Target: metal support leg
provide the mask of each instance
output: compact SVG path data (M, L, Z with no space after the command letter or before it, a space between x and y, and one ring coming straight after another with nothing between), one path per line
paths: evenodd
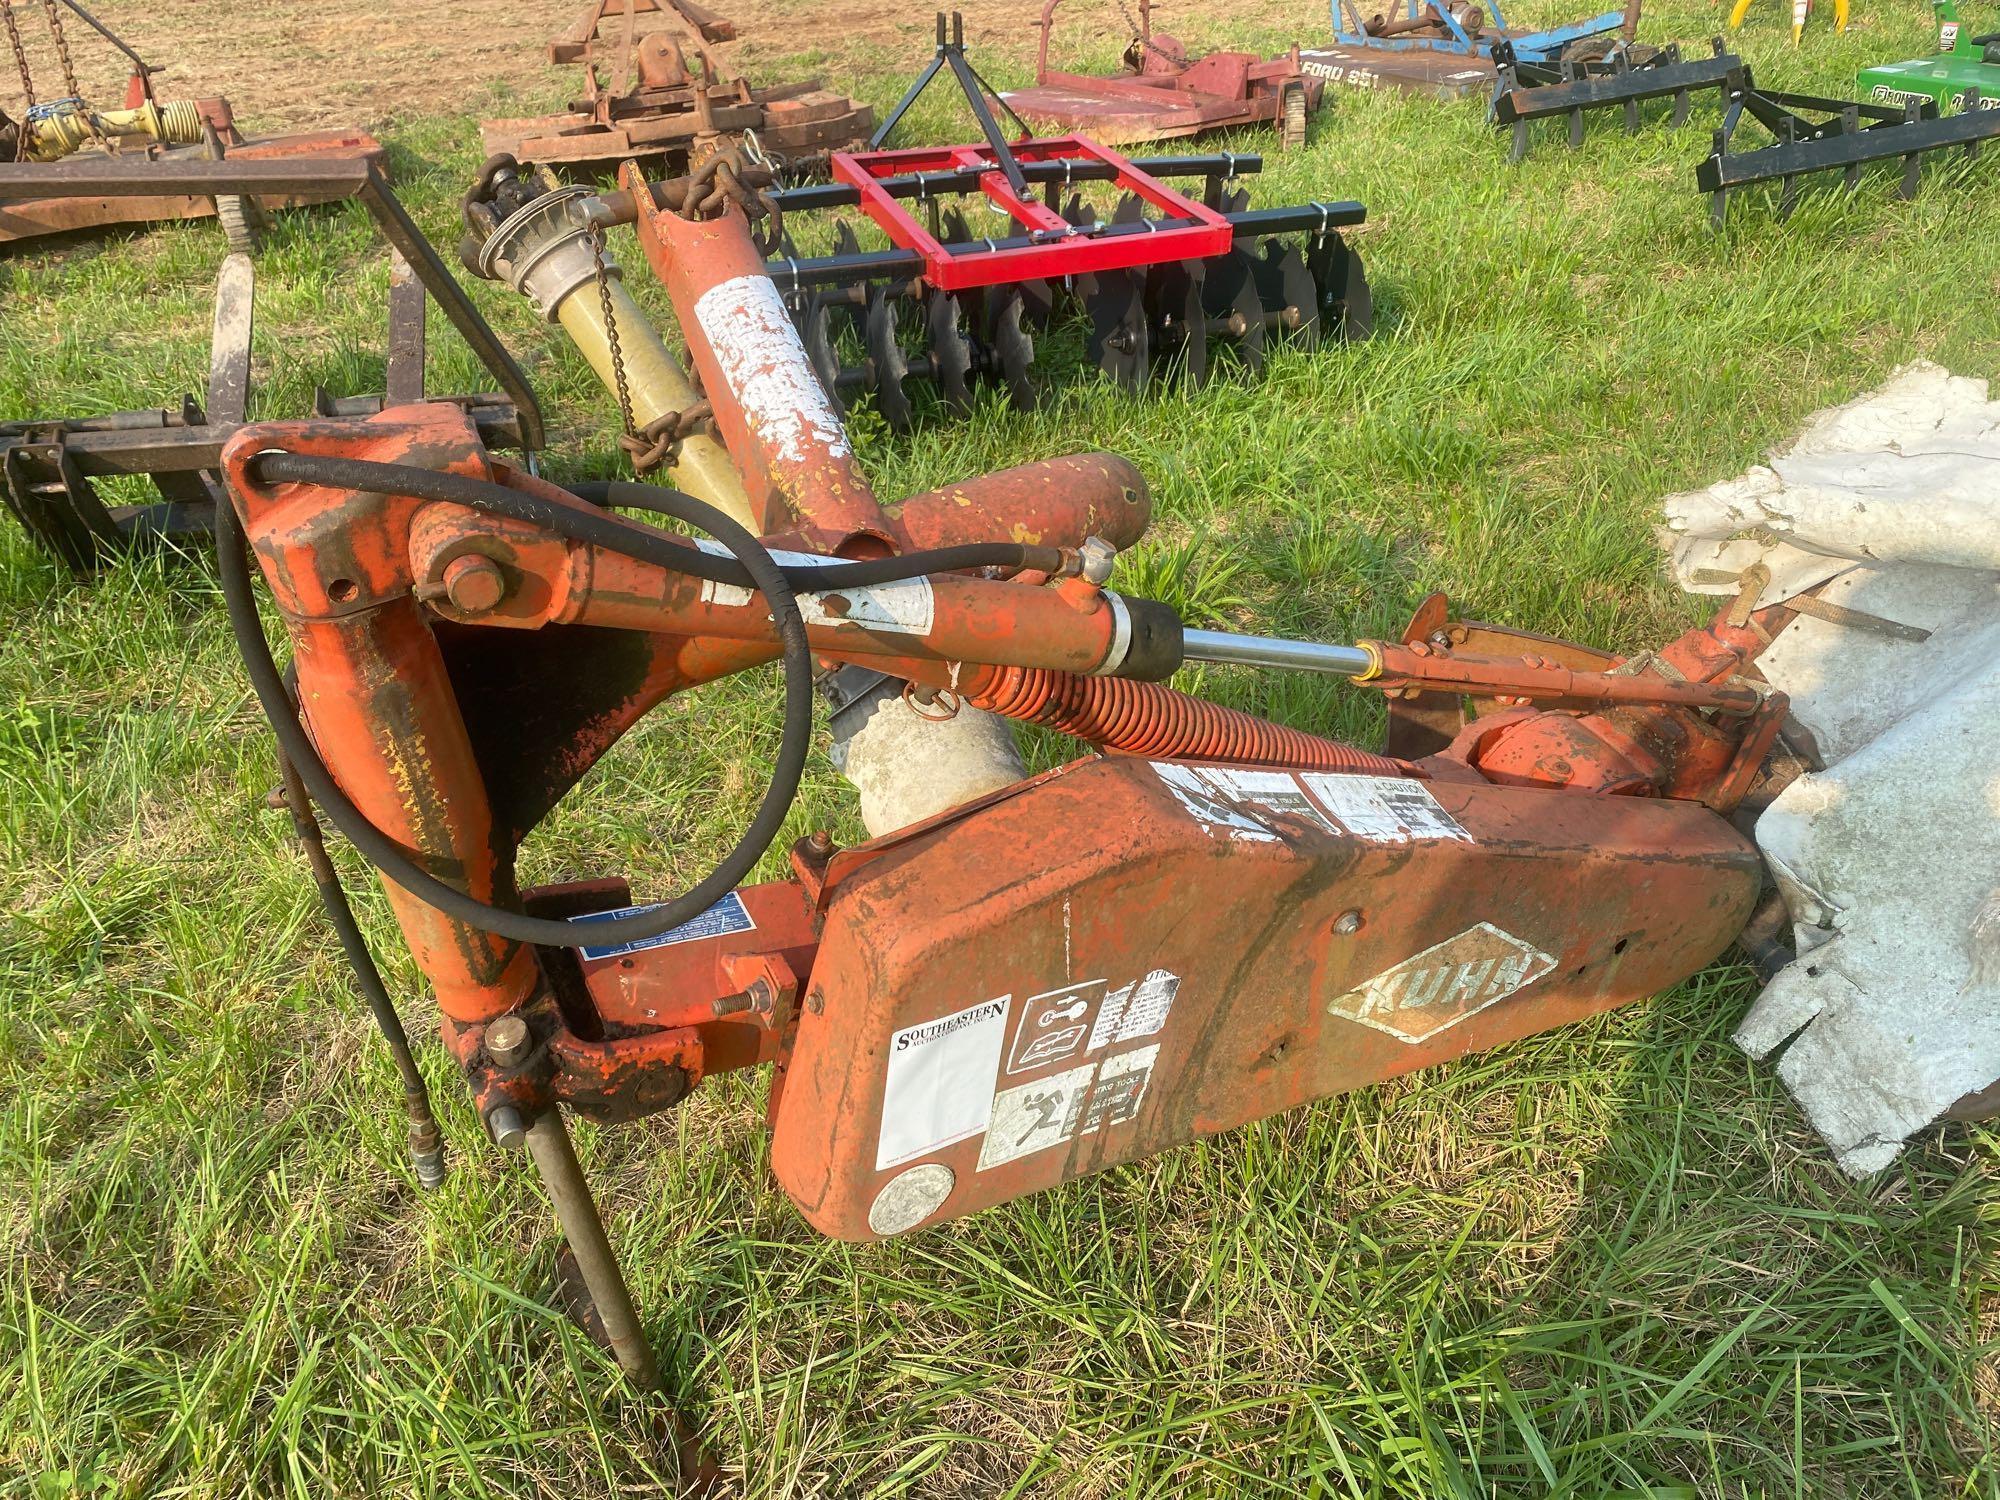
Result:
M526 1130L526 1145L546 1187L560 1223L596 1306L619 1366L636 1387L648 1390L659 1389L659 1373L627 1286L557 1107L541 1113Z

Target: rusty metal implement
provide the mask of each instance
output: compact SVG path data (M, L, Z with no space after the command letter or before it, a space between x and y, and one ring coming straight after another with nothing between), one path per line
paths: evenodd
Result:
M90 572L122 554L210 535L223 445L243 424L249 401L255 294L254 264L246 254L225 256L217 281L208 383L200 399L190 392L172 406L78 417L26 417L0 421L0 500L38 546L77 573ZM373 218L391 263L384 384L381 392L315 393L314 411L324 417L356 417L425 398L425 311L435 301L493 377L499 390L445 398L464 411L487 446L536 452L542 445L542 413L527 378L466 296L369 160L354 157L143 162L114 158L79 161L54 181L30 164L0 164L0 219L15 203L55 192L57 202L123 201L158 188L191 200L214 201L234 196L312 201L358 198ZM108 503L98 482L128 476L150 477L160 499L147 503Z
M381 871L398 923L443 1012L443 1036L495 1141L526 1147L547 1183L607 1342L631 1379L656 1378L649 1342L562 1124L567 1110L617 1122L668 1109L711 1074L769 1065L772 1170L801 1213L825 1233L858 1242L905 1234L1300 1104L1579 1018L1670 986L1722 952L1756 904L1759 856L1729 822L1778 732L1786 701L1757 682L1753 658L1782 611L1715 625L1633 659L1455 618L1435 595L1398 640L1321 645L1187 631L1165 606L1116 593L1101 562L1144 532L1150 500L1132 467L1108 455L1073 455L884 505L874 496L736 204L684 217L627 172L642 248L671 296L718 435L740 471L755 533L667 489L626 485L569 491L494 458L463 410L418 402L359 419L257 424L229 439L217 525L225 595L253 683L311 798ZM773 659L785 665L784 731L771 787L739 845L680 896L649 902L615 876L523 892L514 869L522 841L617 739L666 698ZM799 839L783 878L743 882L780 827L805 763L815 665L867 664L941 715L972 706L1074 735L1093 753L864 844ZM1187 658L1334 671L1388 697L1392 733L1380 754L1219 706L1163 682ZM298 677L295 708L258 626L253 574L278 603ZM695 523L716 539L704 546L604 509L638 504Z

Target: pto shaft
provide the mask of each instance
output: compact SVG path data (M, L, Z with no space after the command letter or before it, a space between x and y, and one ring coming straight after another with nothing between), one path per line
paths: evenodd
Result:
M131 109L92 110L79 99L69 97L29 111L25 123L27 160L47 164L71 155L94 138L143 137L167 145L198 145L203 139L202 117L194 101L176 101L163 106L148 102Z

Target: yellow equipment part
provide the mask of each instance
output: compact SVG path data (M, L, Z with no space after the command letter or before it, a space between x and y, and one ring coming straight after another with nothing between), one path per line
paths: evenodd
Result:
M194 101L177 101L161 106L150 101L131 109L92 110L80 100L70 99L33 114L26 123L26 160L45 164L60 160L97 138L146 137L164 145L195 145L204 140L203 121Z
M626 291L622 279L614 275L606 278L632 405L633 424L642 429L665 413L685 410L701 399L683 368L664 344L654 325ZM754 515L738 473L721 441L705 432L693 432L683 439L666 472L676 487L725 511L745 526L755 527ZM556 317L608 391L617 389L601 298L594 287L587 287L561 300Z
M1806 21L1812 10L1813 0L1792 0L1792 41L1795 46L1799 44ZM1747 15L1753 0L1735 0L1729 19L1730 29L1740 29ZM1834 0L1834 24L1837 32L1845 32L1849 21L1849 0Z

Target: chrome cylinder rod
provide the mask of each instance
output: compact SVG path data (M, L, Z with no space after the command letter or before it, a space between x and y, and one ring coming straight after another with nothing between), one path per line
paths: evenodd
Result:
M1183 632L1183 654L1185 661L1235 664L1310 671L1352 677L1370 674L1379 669L1379 660L1363 647L1257 637L1225 632L1190 629Z

